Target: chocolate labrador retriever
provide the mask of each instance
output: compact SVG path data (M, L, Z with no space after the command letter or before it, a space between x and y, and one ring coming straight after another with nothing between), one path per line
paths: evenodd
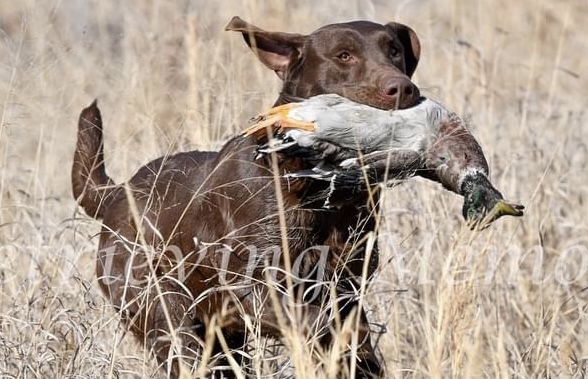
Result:
M225 341L236 361L248 338L244 318L251 316L259 320L262 335L281 338L284 321L300 332L312 334L325 348L331 346L335 319L342 322L352 315L359 316L358 349L341 357L341 367L350 367L354 359L355 377L379 377L384 373L371 345L368 324L362 309L358 309L357 291L364 268L368 278L377 266L377 251L371 248L371 259L365 260L369 232L374 231L377 200L361 190L336 209L322 208L328 184L310 179L281 180L279 174L306 169L304 160L281 155L254 160L257 145L253 138L240 136L229 140L219 152L192 151L159 158L142 167L126 184L115 184L104 170L102 121L95 102L81 112L72 172L73 195L88 215L103 220L97 260L97 276L101 288L139 340L154 352L160 365L174 378L194 366L205 342L220 357L216 364L225 367L224 376L233 376L221 354ZM360 21L327 25L308 35L265 31L235 16L225 29L240 32L255 55L283 81L283 89L275 104L326 93L334 93L365 104L384 109L412 107L419 99L419 90L410 80L419 60L420 46L415 32L405 25L394 23L382 24Z

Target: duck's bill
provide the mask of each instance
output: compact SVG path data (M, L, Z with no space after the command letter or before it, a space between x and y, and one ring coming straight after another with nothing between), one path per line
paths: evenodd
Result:
M492 223L498 219L504 216L509 216L520 217L524 215L524 211L525 207L521 204L509 202L505 200L499 200L491 210L480 220L470 220L469 223L470 228L478 230L482 230L487 228Z
M512 216L519 217L523 216L525 207L523 205L515 203L511 203L504 200L500 200L487 215L494 220L500 217L505 216Z

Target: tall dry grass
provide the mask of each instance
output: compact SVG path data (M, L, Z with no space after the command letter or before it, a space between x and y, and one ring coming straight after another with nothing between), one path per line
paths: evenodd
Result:
M214 147L243 127L248 117L271 104L280 86L276 77L256 62L238 35L222 32L231 15L240 15L264 28L307 33L326 23L362 18L383 22L395 20L410 24L422 38L422 59L414 79L425 94L436 97L469 120L489 159L494 184L508 197L528 205L524 219L503 219L481 234L467 231L460 218L461 199L432 183L415 179L386 192L380 233L381 269L367 290L366 301L388 377L507 377L516 378L585 377L588 346L588 129L587 101L588 41L584 32L588 18L588 3L582 0L546 1L465 0L441 1L303 1L283 2L241 1L107 2L75 0L41 2L0 0L0 223L0 375L4 377L160 377L152 358L127 335L118 318L100 294L93 274L98 225L80 212L70 194L69 173L79 110L98 97L105 119L107 169L118 183L128 178L140 165L167 152ZM284 368L284 375L318 375L304 351L296 355L297 370ZM253 374L263 376L259 366Z

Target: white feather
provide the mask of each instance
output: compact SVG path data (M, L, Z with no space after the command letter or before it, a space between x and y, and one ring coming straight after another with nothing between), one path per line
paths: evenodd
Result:
M424 151L438 129L439 121L447 117L449 113L442 105L430 99L423 99L420 104L408 109L390 111L382 110L357 103L337 95L329 94L313 97L298 104L288 114L288 118L298 121L315 123L315 132L310 132L297 129L290 129L284 134L304 147L310 147L317 141L321 140L333 143L345 148L361 151L367 153L398 148L420 151Z

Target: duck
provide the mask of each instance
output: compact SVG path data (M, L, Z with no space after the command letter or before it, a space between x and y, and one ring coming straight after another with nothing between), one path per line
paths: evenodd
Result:
M303 158L312 168L284 174L288 178L304 178L331 182L324 206L329 208L369 186L381 184L391 186L417 175L439 182L447 189L465 198L462 213L464 218L485 227L502 216L523 216L524 205L514 202L506 201L501 193L494 187L489 178L489 168L481 146L470 132L464 119L438 101L423 96L414 107L397 110L385 110L358 103L336 94L324 94L277 106L259 114L251 119L250 125L241 133L245 137L253 137L258 144L256 159L274 153Z

